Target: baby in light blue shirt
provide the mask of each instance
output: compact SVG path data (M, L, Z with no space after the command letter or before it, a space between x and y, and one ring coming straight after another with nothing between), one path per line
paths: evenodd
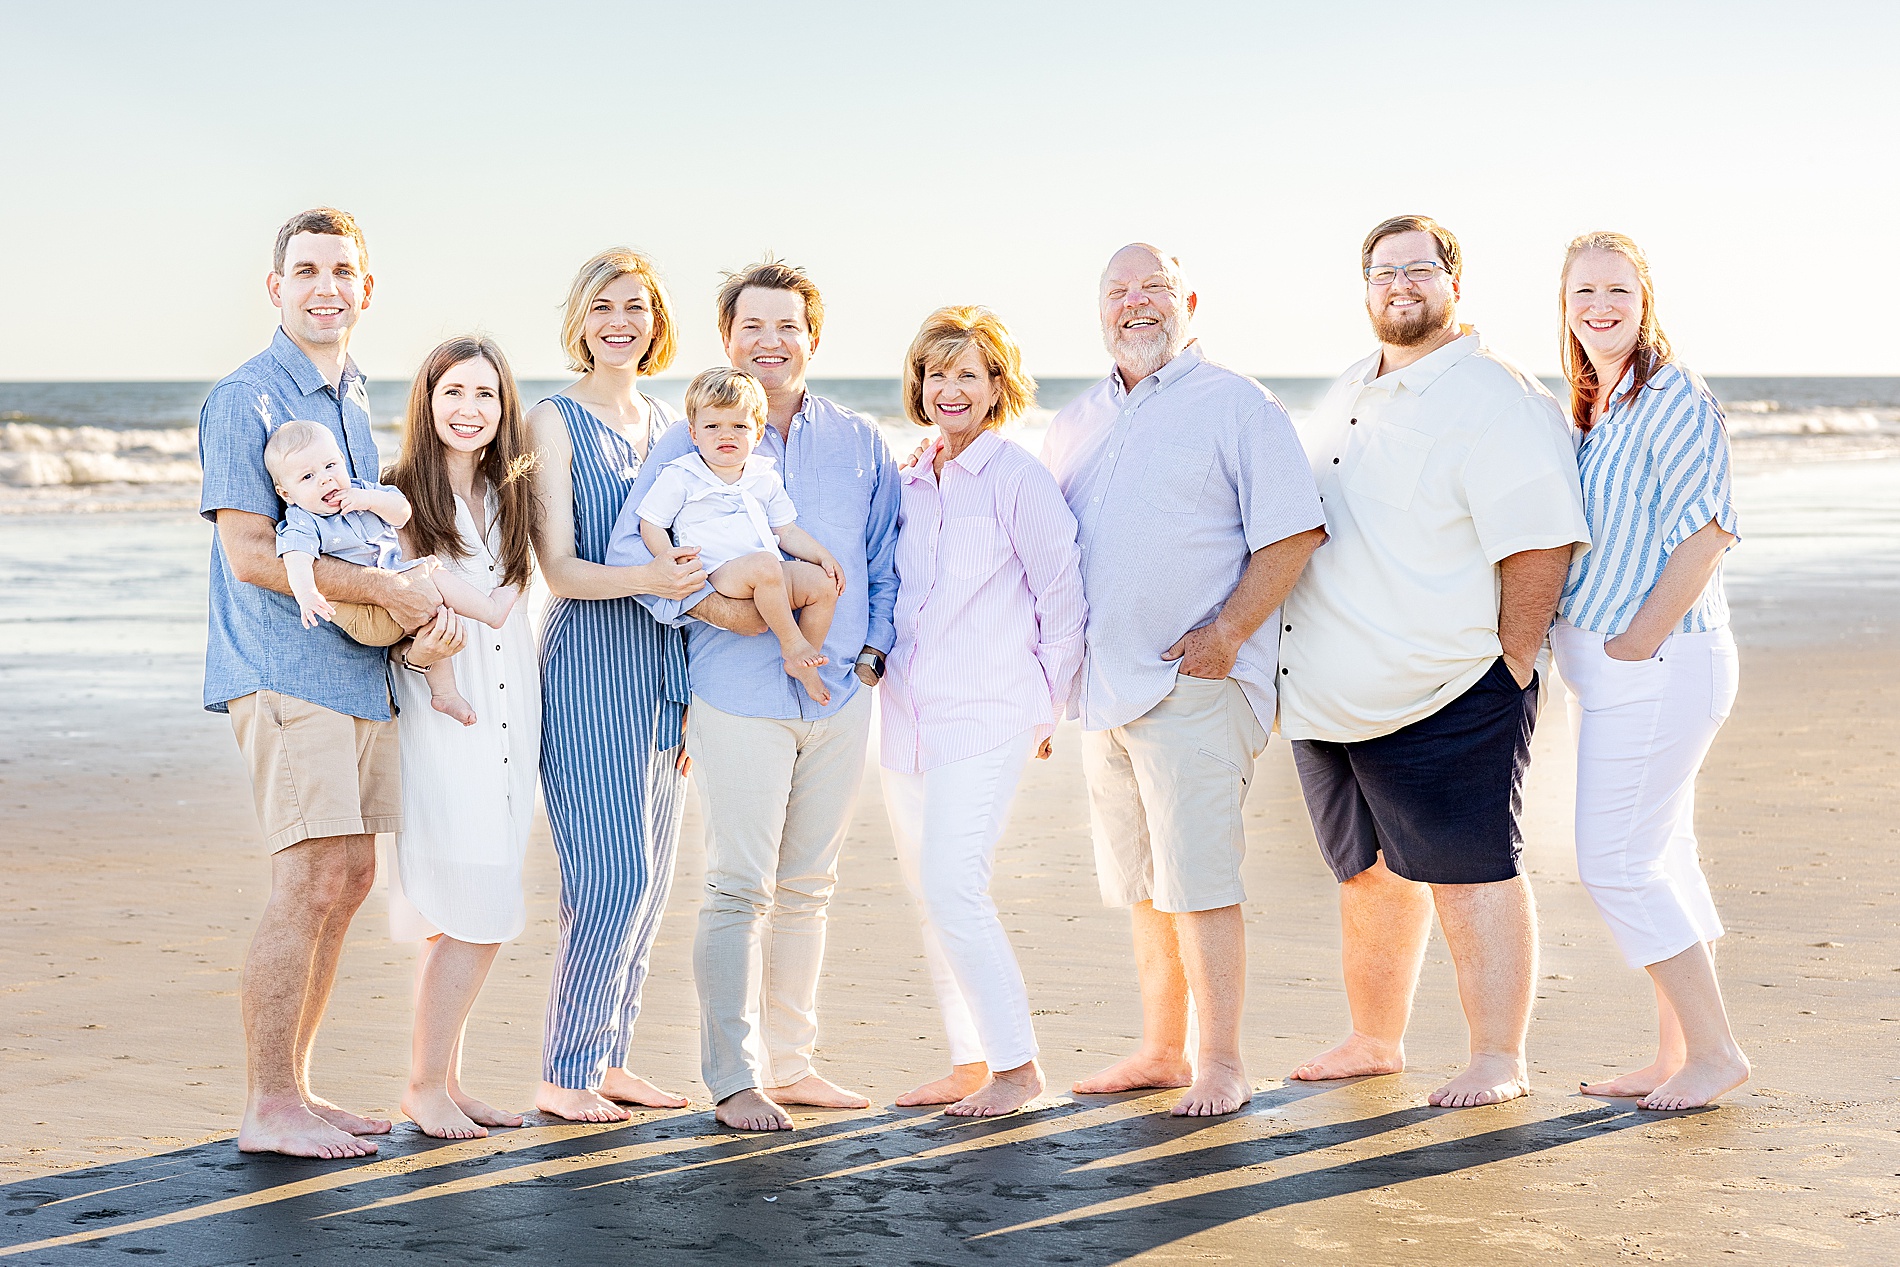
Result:
M293 419L274 430L265 445L264 462L285 505L284 519L276 526L277 555L283 560L292 593L299 605L304 628L331 621L349 635L364 641L354 620L343 619L317 586L313 569L319 556L392 571L424 569L451 610L496 629L503 627L521 593L517 586L503 585L486 594L442 567L434 555L404 559L397 530L411 519L412 507L397 488L349 477L333 434L319 423ZM434 708L469 726L475 724L475 714L457 687L451 660L442 660L426 669Z

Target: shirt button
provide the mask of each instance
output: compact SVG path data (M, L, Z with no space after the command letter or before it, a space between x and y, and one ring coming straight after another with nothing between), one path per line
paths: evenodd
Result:
M1281 670L1282 675L1287 675L1289 672L1288 668L1282 667Z
M496 644L495 650L499 652L503 650L501 644Z
M1292 625L1288 624L1284 626L1284 631L1288 632L1292 631Z
M501 729L506 729L508 724L504 721L501 725Z
M1349 420L1350 425L1356 425L1357 420L1354 418Z
M505 683L498 683L498 689L505 689Z
M1336 457L1332 459L1332 464L1340 464L1340 458Z

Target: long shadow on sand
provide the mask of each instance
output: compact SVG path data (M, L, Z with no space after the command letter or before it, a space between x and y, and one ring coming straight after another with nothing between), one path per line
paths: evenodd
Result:
M1573 1107L1561 1116L1532 1119L1520 1108L1450 1112L1420 1107L1351 1116L1360 1101L1346 1094L1330 1121L1312 1122L1330 1088L1307 1085L1262 1092L1245 1113L1222 1119L1169 1118L1165 1098L1091 1098L1009 1118L974 1121L874 1112L828 1120L783 1137L704 1133L705 1113L654 1114L614 1128L536 1124L484 1140L442 1143L399 1128L370 1162L327 1163L240 1156L229 1141L0 1187L0 1260L28 1263L98 1262L101 1250L200 1264L414 1261L484 1262L511 1256L574 1265L606 1261L946 1263L956 1261L1106 1264L1239 1220L1315 1200L1478 1167L1639 1124L1639 1115L1616 1107Z

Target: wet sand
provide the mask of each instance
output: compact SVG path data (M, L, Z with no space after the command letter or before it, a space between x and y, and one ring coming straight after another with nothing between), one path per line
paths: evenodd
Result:
M1900 591L1891 568L1854 583L1820 568L1806 578L1735 579L1743 691L1701 780L1700 836L1729 932L1720 954L1737 1031L1757 1066L1754 1082L1714 1111L1664 1116L1575 1095L1576 1082L1646 1060L1654 1023L1644 978L1622 966L1576 878L1569 847L1570 743L1560 698L1543 712L1529 794L1529 858L1544 931L1531 1056L1536 1095L1506 1106L1453 1112L1425 1108L1423 1095L1460 1063L1465 1035L1441 941L1430 952L1403 1076L1315 1086L1280 1082L1282 1072L1344 1032L1333 884L1317 858L1284 744L1269 747L1248 807L1250 970L1246 1033L1256 1101L1232 1118L1188 1123L1165 1115L1174 1097L1051 1097L1040 1112L976 1124L887 1107L898 1093L947 1063L911 911L898 879L874 777L867 780L843 863L822 997L821 1068L879 1105L863 1113L802 1114L792 1136L745 1137L717 1130L702 1103L689 949L703 857L694 807L631 1065L699 1105L607 1128L545 1123L447 1145L400 1126L370 1163L242 1159L232 1144L243 1083L235 985L269 874L228 724L198 710L196 654L99 618L109 597L0 661L10 724L0 731L0 1121L0 1257L56 1264L118 1251L210 1264L407 1255L478 1263L511 1254L591 1263L656 1250L670 1261L1011 1262L1686 1262L1890 1262L1900 1221L1900 849L1892 785L1900 743ZM1099 905L1073 731L1063 730L1055 761L1031 769L997 865L996 894L1022 959L1054 1088L1125 1052L1140 1023L1124 917ZM355 924L317 1056L317 1089L356 1109L394 1110L406 1065L412 951L389 941L380 892ZM531 1103L554 929L555 869L544 828L530 853L528 932L504 950L471 1024L465 1081L474 1093L520 1109ZM85 539L84 557L100 555L97 526L22 517L37 547ZM204 533L196 524L125 516L142 541Z

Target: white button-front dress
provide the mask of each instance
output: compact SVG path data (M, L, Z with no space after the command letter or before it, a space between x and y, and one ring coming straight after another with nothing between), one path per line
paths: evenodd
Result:
M431 707L429 686L422 675L399 669L391 675L396 680L404 830L396 836L397 865L390 876L391 930L396 940L419 940L440 933L468 943L499 943L518 937L525 926L522 868L534 812L540 748L541 706L536 643L523 597L500 632L465 617L466 646L453 660L459 689L476 713L477 723L469 728ZM502 583L502 565L495 555L499 533L480 529L459 497L455 499L458 526L470 554L460 560L444 559L444 566L484 592ZM485 515L492 526L498 501L490 489Z

